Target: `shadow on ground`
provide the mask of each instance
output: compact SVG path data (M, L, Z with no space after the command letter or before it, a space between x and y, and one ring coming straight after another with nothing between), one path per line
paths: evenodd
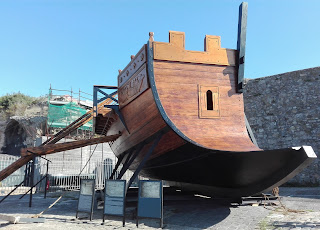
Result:
M19 199L22 195L12 195L10 196L0 204L0 213L11 214L29 214L30 216L38 214L48 208L59 196L51 194L45 199L43 198L43 194L34 194L32 201L32 207L29 207L29 194L21 199ZM71 216L75 215L76 210L77 200L73 197L68 196L63 198L51 208L45 212L52 215L58 215Z
M198 228L203 229L211 227L217 224L222 221L229 216L230 212L230 203L209 199L197 199L184 202L172 202L171 206L168 201L164 208L165 213L164 222L171 225L177 225L181 226Z
M201 198L190 195L169 195L164 201L164 228L169 229L184 228L191 228L202 229L212 227L227 218L230 213L230 203L212 199ZM83 224L90 228L96 227L102 225L102 219L103 209L94 209L93 220L90 222L88 213L79 213L80 220L75 218L77 203L76 195L72 196L69 195L62 199L55 205L52 208L45 212L44 217L49 221L59 224L67 223L76 225ZM33 203L31 208L29 208L29 197L27 196L22 199L19 199L19 195L10 196L9 198L0 204L0 213L11 215L25 215L30 217L43 211L59 197L59 195L52 195L45 200L41 194L36 194L33 198ZM135 225L136 221L135 217L136 215L135 209L136 205L135 200L127 205L126 212L126 225ZM159 220L139 218L139 226L143 226L145 228L159 228L160 223ZM105 227L114 226L115 221L119 221L118 225L121 225L122 219L121 217L106 216ZM1 227L7 226L2 222Z

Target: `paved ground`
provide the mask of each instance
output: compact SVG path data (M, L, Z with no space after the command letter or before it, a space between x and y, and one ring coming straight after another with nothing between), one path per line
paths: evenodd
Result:
M283 196L282 202L287 209L286 212L277 201L278 206L267 206L259 205L254 201L246 202L241 205L230 204L229 202L198 197L188 194L184 194L178 193L165 196L164 209L164 229L230 229L240 229L238 230L253 229L320 229L320 187L318 188L280 188L280 195ZM128 207L126 213L126 226L123 228L122 223L120 218L108 218L103 226L102 224L102 210L100 209L94 211L93 221L89 221L85 214L80 215L85 219L75 219L75 215L77 203L77 193L69 192L60 201L42 216L46 218L45 223L33 223L9 224L8 222L0 220L0 227L6 230L11 229L39 229L43 230L50 229L62 229L66 230L71 229L132 229L136 228L134 218L134 207ZM28 197L19 200L17 195L10 197L0 204L0 213L13 216L28 217L39 213L45 209L59 197L59 194L49 194L48 199L44 199L40 193L34 196L32 209L28 207ZM159 227L159 221L144 219L140 221L139 228L146 229L155 229Z
M265 229L305 229L303 230L312 229L320 229L320 188L281 188L280 193L283 197L282 202L289 211L285 211L283 208L279 208L272 212L265 218L260 222L260 226L265 226Z

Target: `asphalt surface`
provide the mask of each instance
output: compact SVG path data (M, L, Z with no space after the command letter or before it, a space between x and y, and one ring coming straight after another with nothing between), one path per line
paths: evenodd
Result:
M280 188L281 203L277 200L265 201L258 201L254 200L246 201L240 205L236 203L230 203L230 200L213 199L208 197L194 196L195 194L171 191L164 195L164 229L242 229L320 229L320 187L314 188L285 188ZM12 224L7 221L0 220L0 228L5 229L39 229L43 230L50 229L136 229L134 193L129 200L126 211L126 225L122 228L122 219L118 217L107 217L104 225L102 225L102 209L95 209L92 222L88 218L88 214L84 213L80 213L80 219L75 218L78 196L78 192L67 192L59 202L41 216L45 218L45 223L24 223ZM60 193L49 193L45 200L42 193L33 195L33 205L29 209L29 197L25 196L22 200L19 195L13 195L0 204L0 213L11 216L30 217L43 211L59 197ZM139 228L144 229L155 229L159 228L159 220L149 219L143 219L139 221Z

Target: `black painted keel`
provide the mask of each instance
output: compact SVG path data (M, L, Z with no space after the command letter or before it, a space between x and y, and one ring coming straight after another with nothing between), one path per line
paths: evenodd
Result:
M270 190L274 187L279 186L287 181L296 175L317 158L311 146L306 146L284 149L248 152L230 152L208 149L188 143L183 146L154 159L148 161L141 173L141 174L150 178L159 179L170 181L170 185L176 185L185 188L216 196L233 197L249 196L258 193Z

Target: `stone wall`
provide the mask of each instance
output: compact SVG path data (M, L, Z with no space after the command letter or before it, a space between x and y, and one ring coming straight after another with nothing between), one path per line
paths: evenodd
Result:
M27 117L23 116L13 116L7 123L2 136L4 140L1 145L0 152L5 153L12 155L20 156L20 148L30 147L34 146L34 143L37 137L45 134L46 124L46 117L42 116Z
M262 78L248 80L243 93L244 97L245 111L248 121L260 148L265 149L273 149L307 145L311 145L319 158L320 156L320 67L316 67ZM318 158L314 163L288 182L291 185L320 186L320 161Z
M11 126L15 120L19 124L23 131L27 133L27 137L20 143L24 142L28 146L33 146L33 143L36 137L38 137L44 134L45 126L46 119L48 111L47 101L43 100L26 108L24 112L23 111L23 116L13 116L9 118L0 113L0 153L8 153L7 146L9 144L15 145L14 135L16 134L14 129L17 127ZM15 150L12 155L18 154Z
M7 125L7 121L3 120L1 120L1 113L0 116L0 155L2 152L1 150L4 145L5 141L5 137L4 132Z

